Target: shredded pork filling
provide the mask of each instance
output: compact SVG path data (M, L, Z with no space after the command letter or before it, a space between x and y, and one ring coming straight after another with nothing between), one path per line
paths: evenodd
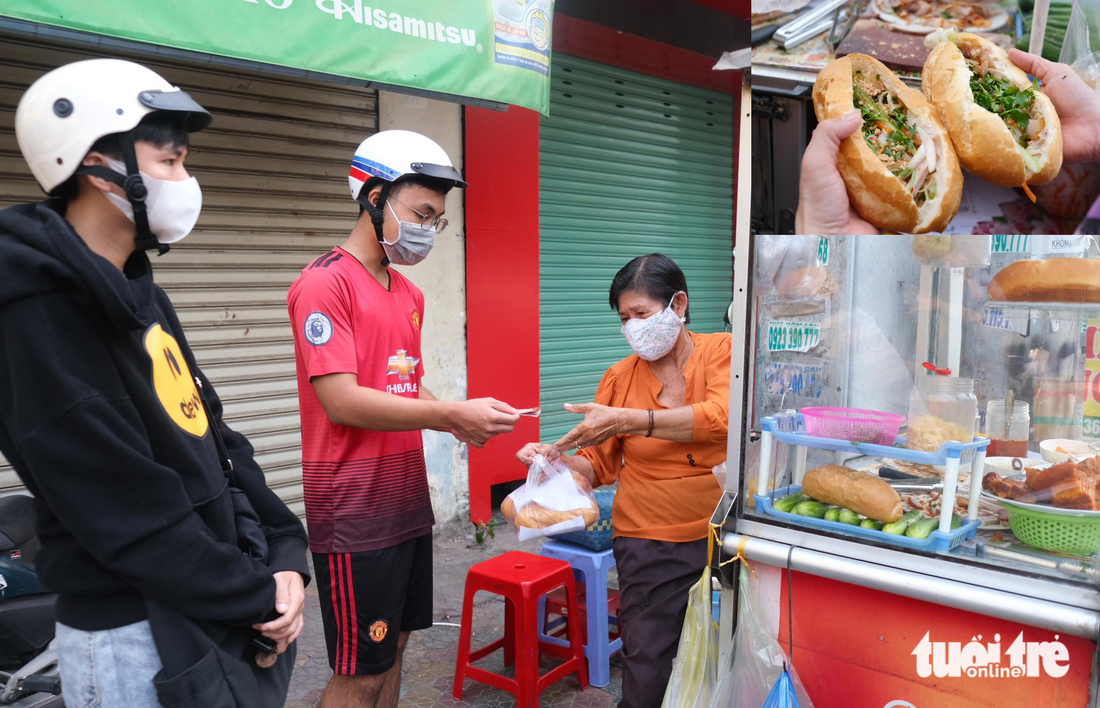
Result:
M863 116L863 136L868 146L883 163L885 168L901 181L919 205L936 197L937 181L933 177L937 167L940 153L932 136L910 118L908 110L886 86L880 74L868 75L858 69L853 71L853 101Z

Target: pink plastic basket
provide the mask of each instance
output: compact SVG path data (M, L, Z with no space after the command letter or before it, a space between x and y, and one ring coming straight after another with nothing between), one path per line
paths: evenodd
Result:
M869 410L829 407L810 407L801 409L803 416L806 433L811 436L885 445L892 445L895 441L901 426L907 418L901 415Z

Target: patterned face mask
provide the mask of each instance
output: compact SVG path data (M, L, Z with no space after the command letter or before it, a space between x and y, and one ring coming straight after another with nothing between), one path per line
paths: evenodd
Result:
M684 318L679 317L671 307L674 296L667 307L661 311L644 319L630 319L622 327L622 332L633 350L644 360L653 361L664 357L674 346L684 322Z

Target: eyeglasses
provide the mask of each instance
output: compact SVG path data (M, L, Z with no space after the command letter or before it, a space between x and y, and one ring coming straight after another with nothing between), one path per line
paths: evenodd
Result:
M421 220L420 225L425 230L433 230L438 234L444 232L449 222L446 218L435 217L423 214L414 208L392 196L389 198L406 207L418 216Z

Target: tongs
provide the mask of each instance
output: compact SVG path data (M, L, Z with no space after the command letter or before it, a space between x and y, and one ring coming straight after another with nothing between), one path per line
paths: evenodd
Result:
M837 31L837 25L841 15L840 8L834 14L831 28L826 38L826 42L834 54L841 43L844 39L849 34L855 23L861 15L868 0L856 0L848 10L848 15L847 19L839 33Z
M806 12L793 21L784 26L776 32L773 39L785 49L789 50L798 45L831 29L835 29L842 7L850 0L825 0L821 4ZM848 18L849 25L855 22L853 18L858 16L853 7L853 12ZM857 5L861 5L867 0L857 0Z

